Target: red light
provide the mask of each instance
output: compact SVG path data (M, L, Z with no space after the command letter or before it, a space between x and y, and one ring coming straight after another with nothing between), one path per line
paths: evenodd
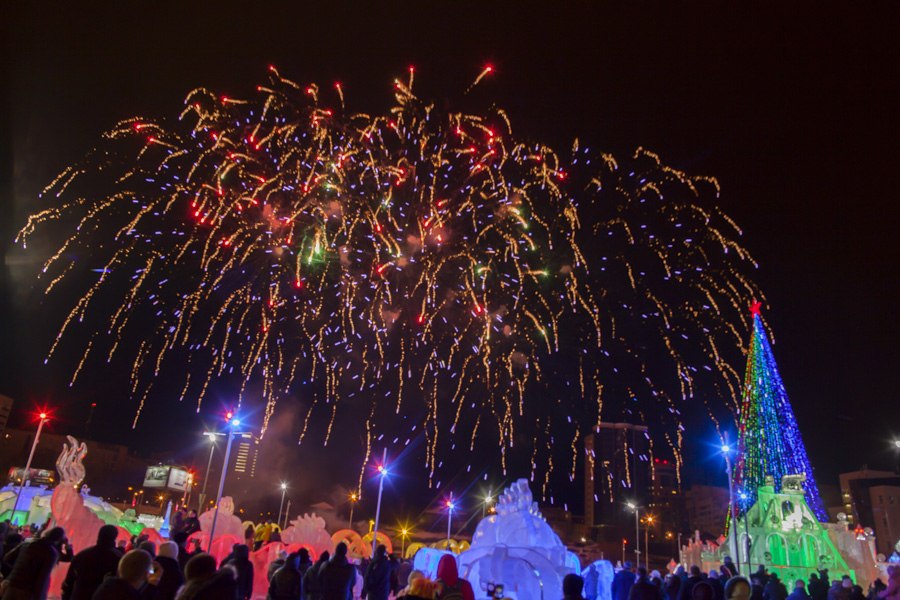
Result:
M93 408L96 407L96 403L94 402L89 405Z
M424 324L426 318L424 314L420 314L417 318L417 323L420 324Z
M226 420L229 421L233 418L233 412L231 411L227 411L225 417L226 415Z
M489 73L493 71L493 66L491 65L486 65L485 70L485 71Z
M40 419L43 420L47 418L48 414L43 412L39 414Z

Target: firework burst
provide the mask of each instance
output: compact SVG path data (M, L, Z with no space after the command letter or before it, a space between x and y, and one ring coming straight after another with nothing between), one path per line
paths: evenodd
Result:
M254 99L236 100L199 89L191 92L175 127L138 118L119 123L82 163L66 170L44 191L70 201L32 216L18 237L21 242L48 221L73 219L69 237L42 267L48 294L62 279L75 277L77 261L99 261L96 275L64 320L50 355L66 335L88 331L84 352L73 372L72 384L93 352L110 362L118 352L129 357L136 424L159 376L180 377L181 398L200 404L218 379L238 382L241 399L263 397L263 434L280 398L302 396L308 409L298 437L331 441L339 412L353 411L366 437L366 460L378 432L398 422L427 436L426 467L433 478L444 454L461 442L467 453L482 443L499 449L504 469L508 449L534 434L532 469L543 476L545 495L553 468L553 446L561 434L572 448L571 479L581 431L607 415L629 413L644 421L662 409L672 415L660 436L681 456L680 401L699 395L708 406L736 403L740 379L730 364L742 344L741 307L758 291L742 270L753 261L734 240L738 228L716 210L717 184L663 167L654 155L641 151L624 168L612 158L575 147L565 162L550 148L517 140L502 109L472 115L443 111L413 95L413 76L395 83L396 105L384 116L347 112L341 87L327 93L283 79L274 68ZM155 331L134 344L129 329L146 329L148 321Z

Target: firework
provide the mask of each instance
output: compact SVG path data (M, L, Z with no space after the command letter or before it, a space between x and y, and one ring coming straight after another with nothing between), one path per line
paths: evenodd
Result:
M433 478L446 451L473 451L481 444L499 449L504 469L508 449L530 437L533 472L542 474L545 494L552 474L555 436L572 445L571 479L581 430L616 412L643 420L663 409L672 415L661 435L680 457L680 401L699 395L708 406L737 402L740 380L729 359L742 345L741 306L759 291L742 273L752 260L734 239L738 229L714 207L719 190L713 180L691 177L663 166L654 155L640 150L625 168L611 157L575 147L566 161L547 146L520 141L500 108L475 115L443 111L413 94L413 76L394 83L395 105L385 116L348 112L340 84L327 92L288 81L273 68L252 99L240 100L194 89L175 125L135 118L118 124L83 162L64 171L44 192L69 201L32 216L18 237L21 242L49 221L72 223L67 240L42 266L48 293L67 278L82 282L87 262L95 275L63 322L49 355L65 336L87 335L83 355L73 370L73 384L93 353L110 362L120 352L129 358L136 424L159 376L180 377L181 398L200 404L217 380L240 386L239 400L263 398L262 434L280 398L301 398L308 409L298 437L331 441L342 410L356 415L366 438L366 460L376 437L401 422L411 437L425 432L427 470ZM130 331L146 331L149 322L154 331L137 341ZM473 87L491 71L481 71Z

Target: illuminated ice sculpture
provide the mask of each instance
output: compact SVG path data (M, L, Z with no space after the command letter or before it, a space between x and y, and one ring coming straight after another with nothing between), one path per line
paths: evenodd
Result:
M462 576L469 580L478 595L490 584L503 584L507 597L514 599L528 599L557 598L562 588L562 579L566 574L581 571L577 557L568 551L556 534L540 514L526 480L521 478L505 490L497 501L496 514L482 520L476 529L471 548L460 555L458 559Z

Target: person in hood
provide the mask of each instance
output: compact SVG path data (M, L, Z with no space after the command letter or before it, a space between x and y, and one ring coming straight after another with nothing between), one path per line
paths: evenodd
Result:
M202 553L191 558L185 568L186 582L178 592L175 600L231 600L237 597L237 586L233 569L228 568L217 571L215 558L208 554Z
M236 576L237 590L237 600L250 600L253 592L254 567L249 558L249 547L244 544L236 544L233 549L233 553L232 557L223 563L223 567L231 567L234 571Z
M438 564L436 586L437 589L436 600L475 600L474 592L470 583L464 579L460 578L458 574L458 569L455 557L450 555L444 555L440 560Z
M769 574L769 580L764 587L764 591L763 594L764 600L787 600L788 592L785 585L778 577L776 573Z
M724 587L724 592L726 600L749 600L751 595L751 586L749 581L743 576L736 576L728 580Z
M116 574L119 562L123 554L116 546L118 531L117 527L113 525L103 525L98 532L96 545L86 548L74 556L65 579L62 585L62 600L90 600L105 578Z
M724 585L719 576L721 571L713 569L709 572L709 576L706 581L710 584L714 592L714 600L725 600L724 593Z
M827 600L829 585L828 570L824 569L817 574L812 572L809 577L808 592L812 600Z
M157 587L157 600L174 600L176 594L178 590L184 583L185 579L178 561L179 549L178 545L173 541L168 541L160 544L158 549L157 562L163 567L163 575Z
M291 553L285 560L284 565L274 573L270 582L267 600L300 600L302 592L302 581L303 577L299 569L300 557L298 553Z
M298 565L298 569L301 575L305 575L306 571L312 566L312 562L310 557L309 552L306 548L300 548L297 553L299 560Z
M5 554L4 560L12 565L3 599L8 600L26 599L45 600L47 597L51 574L58 561L71 561L71 548L68 544L64 528L55 527L46 531L43 537L23 542Z
M362 593L360 598L372 600L387 600L390 594L398 591L396 587L393 583L394 564L388 559L385 545L378 545L373 559L369 564L365 572Z
M322 600L352 600L353 596L352 590L356 579L356 568L347 560L347 545L342 542L336 545L334 556L322 566L320 579L322 588Z
M638 567L637 572L637 579L633 586L631 586L629 593L628 600L660 600L660 593L659 588L650 581L646 567Z
M614 576L611 585L612 600L628 600L631 587L635 584L636 578L630 562L625 562L623 566Z
M703 579L701 571L699 567L695 565L690 567L690 576L688 577L681 583L679 591L679 600L691 600L694 586L704 580Z
M584 600L583 592L584 586L584 579L580 576L574 573L570 573L564 576L562 585L563 591L563 600Z
M805 581L801 580L796 580L794 589L788 597L788 600L810 600L810 595L807 593Z
M321 578L323 569L330 557L329 553L325 550L318 558L316 562L305 572L302 582L302 600L322 600L323 591Z
M267 571L267 581L271 582L274 573L284 565L288 555L287 551L283 549L279 549L277 552L276 557L269 565Z
M152 556L144 550L137 549L128 552L120 560L115 577L106 578L94 594L91 600L147 600L156 598L156 587L163 574L163 570L159 563L154 561Z

